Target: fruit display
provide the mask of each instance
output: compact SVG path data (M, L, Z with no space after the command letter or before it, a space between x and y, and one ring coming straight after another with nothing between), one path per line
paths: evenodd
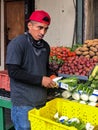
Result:
M98 39L94 39L92 40L86 40L82 46L77 48L75 51L76 53L76 55L81 56L83 56L89 58L94 58L98 59Z
M98 62L98 39L95 39L91 40L86 40L83 45L78 45L72 48L64 47L65 46L57 47L51 47L49 62L50 68L57 74L61 74L74 75L85 76L89 76L89 74L94 67Z

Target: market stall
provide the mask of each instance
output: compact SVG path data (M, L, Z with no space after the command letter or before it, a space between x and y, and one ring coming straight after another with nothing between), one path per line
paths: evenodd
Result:
M62 47L51 47L51 49L49 61L50 68L52 69L55 74L55 76L51 76L52 80L56 81L56 86L53 88L57 90L54 94L53 96L50 91L50 96L52 95L52 98L48 98L48 101L45 107L43 107L39 110L35 109L30 111L29 113L29 117L28 117L31 123L31 128L33 130L40 130L38 129L47 130L59 130L57 129L64 130L98 130L98 99L98 39L93 39L95 40L88 40L82 45L77 45L73 46L73 48L66 47L60 46ZM4 130L4 125L3 108L11 108L11 105L10 98L0 98L0 116L2 123L1 129L0 130ZM3 76L1 72L1 81L5 81L0 84L1 89L5 89L6 91L10 91L9 78L7 74L3 74ZM5 82L7 84L1 84L4 83ZM34 125L32 125L33 121ZM7 104L9 105L4 105Z
M59 130L57 129L64 130L98 130L98 64L98 47L98 39L93 39L95 40L89 40L85 41L83 45L78 45L74 47L76 48L60 47L51 47L50 60L50 67L54 72L54 73L58 76L53 78L57 85L53 87L61 88L60 89L62 90L58 92L58 98L56 98L48 102L45 107L42 108L38 110L36 109L30 111L29 113L29 117L28 117L31 123L31 129L37 130L41 129L46 130Z

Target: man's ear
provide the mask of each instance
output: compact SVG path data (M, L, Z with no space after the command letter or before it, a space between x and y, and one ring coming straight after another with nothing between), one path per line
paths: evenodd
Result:
M28 22L27 26L30 31L32 27L32 23L30 22Z

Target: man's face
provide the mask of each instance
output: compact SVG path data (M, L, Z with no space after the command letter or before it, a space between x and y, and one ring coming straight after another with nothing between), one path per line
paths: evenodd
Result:
M33 21L30 21L28 24L29 33L32 35L35 40L41 40L43 38L47 31L48 27L48 25L46 24Z

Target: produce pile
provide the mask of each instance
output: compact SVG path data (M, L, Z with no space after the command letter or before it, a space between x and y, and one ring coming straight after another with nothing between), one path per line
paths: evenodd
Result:
M80 80L77 76L73 75L71 75L68 77L64 77L60 76L62 77L51 76L51 78L55 83L56 81L56 85L53 87L60 88L61 88L62 91L59 91L59 96L64 98L65 99L74 100L78 102L94 106L98 106L98 65L96 65L92 71L88 79L89 80Z
M58 72L59 73L73 75L75 75L88 76L90 71L91 71L96 64L97 62L97 60L93 58L93 59L91 58L87 58L82 56L78 57L79 56L75 56L73 57L69 57L59 69Z
M95 40L86 40L83 45L79 46L78 45L75 49L74 47L72 48L62 47L64 46L58 47L51 47L51 49L49 61L50 67L56 74L60 73L60 74L77 75L84 76L88 76L90 72L96 64L97 62L98 64L98 39L93 39Z
M81 120L75 117L71 118L69 118L69 117L64 115L60 116L61 115L57 112L54 116L55 121L59 123L70 127L74 127L78 130L94 130L94 126L90 123L89 122L87 123L82 122Z
M60 79L56 80L55 81L56 77L53 77L53 81L57 82L56 83L56 88L58 87L60 88L59 95L61 97L65 99L66 99L84 104L90 105L93 106L98 107L98 39L93 39L95 40L86 40L83 45L79 46L73 50L72 48L62 47L51 47L50 59L49 64L50 62L50 68L59 76L61 76L61 78L59 77ZM85 123L76 118L72 118L66 117L66 115L59 116L57 112L54 117L56 122L63 124L63 125L72 126L76 127L78 130L95 130L97 127L96 128L89 123L85 124ZM82 80L78 78L81 76L85 76L89 79L86 80ZM66 74L67 76L67 77L65 76ZM63 75L58 75L61 74Z
M79 102L82 103L94 106L98 106L98 90L97 92L98 88L98 65L96 65L93 70L89 77L90 78L86 81L82 81L80 80L75 76L71 76L66 78L62 77L64 78L58 80L57 83L59 87L63 89L62 93L61 94L64 99L74 100Z
M62 89L60 90L59 91L57 95L59 97L73 101L79 102L80 103L89 105L98 107L98 86L93 83L93 82L89 80L85 82L78 81L80 80L76 77L72 77L74 76L66 78L61 79L56 82L57 86L55 87L59 86L57 87Z
M60 68L67 59L68 57L72 57L76 55L77 54L69 49L70 48L64 47L51 47L50 57L49 60L50 68L56 73L58 73L59 68Z
M81 55L88 58L94 58L98 59L98 39L94 39L92 40L86 40L83 45L83 46L77 48L75 51L78 56L82 56Z
M75 52L71 51L71 49L66 47L60 46L62 47L51 47L50 57L56 56L58 59L62 59L64 61L68 58L66 57L71 57L76 55Z

